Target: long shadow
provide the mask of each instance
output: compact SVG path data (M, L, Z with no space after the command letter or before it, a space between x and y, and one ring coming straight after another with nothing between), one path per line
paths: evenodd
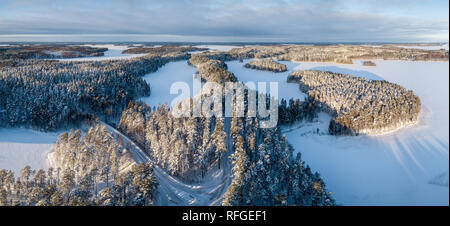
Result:
M445 154L439 149L445 148L446 145L441 144L446 142L441 140L434 136L411 136L402 138L395 136L392 144L386 143L387 150L392 150L394 156L398 163L403 167L405 171L411 178L415 180L417 171L420 171L431 184L434 178L447 179L448 182L448 175L443 174L448 171L448 164L447 167L447 171L445 171L445 165L441 160L445 161ZM443 167L444 173L434 174L433 172ZM448 145L447 147L447 162L448 160ZM430 163L430 158L434 159ZM433 162L438 161L440 162Z

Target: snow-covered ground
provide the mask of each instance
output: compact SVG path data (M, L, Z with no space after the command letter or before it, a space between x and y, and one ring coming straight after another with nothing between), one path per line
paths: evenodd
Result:
M93 45L89 44L83 45L98 48L108 48L108 49L105 53L104 51L104 56L90 57L72 58L68 58L58 59L61 61L94 61L109 60L128 59L145 55L147 54L123 54L122 51L131 48L127 45L123 45L103 44L95 44Z
M48 152L53 148L53 146L57 139L58 135L57 133L44 133L28 129L16 128L0 128L0 169L14 170L16 176L25 165L30 165L34 169L47 169L46 161Z
M320 135L310 133L318 128L322 132L327 130L329 119L324 113L319 119L322 123L311 123L298 129L285 129L287 138L297 151L301 152L304 160L316 171L320 172L331 191L339 204L348 205L449 205L448 173L449 167L449 62L428 62L382 61L374 61L378 65L374 67L363 67L359 61L351 65L346 65L330 63L301 63L296 69L314 69L348 73L354 75L367 76L383 79L394 82L414 91L422 99L422 113L418 124L409 128L405 128L390 134L379 136L335 137L324 134Z
M345 73L370 79L383 79L394 82L414 91L422 100L422 113L419 123L411 127L402 129L390 134L378 136L337 137L326 135L330 116L321 112L317 121L305 124L296 124L283 128L289 141L302 155L303 160L321 174L338 203L344 205L448 205L449 201L449 90L449 62L424 62L386 61L378 60L375 67L362 66L360 60L351 65L330 63L281 62L287 65L289 71L282 73L275 73L244 68L242 63L235 61L227 62L229 70L235 74L240 81L245 82L271 81L278 82L279 98L303 98L307 96L298 90L298 84L286 84L286 78L291 71L301 69L324 70ZM2 128L0 132L0 168L11 169L18 173L24 165L30 165L33 169L46 168L45 160L57 138L57 134L43 133L25 129L10 129ZM170 103L178 94L170 94L170 87L175 82L187 82L192 90L192 77L196 70L185 61L167 63L156 72L148 74L144 78L151 86L151 96L141 100L152 106L162 103ZM226 172L211 171L211 184L187 185L168 177L163 183L162 189L171 188L167 190L160 190L167 197L175 201L171 204L189 203L194 204L215 204L206 202L206 197L220 198L225 184L221 181ZM113 46L119 56L124 47ZM156 170L159 179L164 176L164 172ZM158 204L167 204L165 200L158 200ZM205 191L214 192L209 195L202 195ZM109 56L114 55L114 50L110 48ZM222 190L215 193L214 187Z

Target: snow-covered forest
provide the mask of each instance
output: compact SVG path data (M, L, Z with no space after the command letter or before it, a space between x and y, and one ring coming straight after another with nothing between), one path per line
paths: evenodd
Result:
M156 163L172 175L188 183L201 182L208 171L218 169L232 165L232 182L225 195L222 205L333 205L334 201L329 195L319 174L313 174L301 159L299 154L295 159L292 153L293 149L281 133L279 128L267 129L259 128L257 118L234 117L230 118L202 118L196 117L174 118L166 106L160 106L155 112L141 103L131 104L122 114L119 129L141 145ZM258 193L251 192L258 189Z
M39 129L46 131L53 130L75 123L87 118L91 118L94 114L106 120L119 116L130 100L144 96L150 96L150 89L148 85L142 78L144 74L155 71L167 62L188 58L189 54L176 52L159 55L152 55L126 60L91 62L71 62L37 61L33 60L21 61L17 66L0 68L0 94L2 98L0 102L0 126L24 126Z
M103 56L104 52L108 50L107 48L95 48L88 46L84 46L58 45L43 45L37 44L35 45L20 45L4 46L0 46L0 61L11 61L19 59L51 59L68 58L91 57Z
M203 82L239 82L240 71L229 71L230 61L271 58L344 63L353 63L353 59L378 57L413 60L448 60L448 51L404 50L393 46L377 47L334 46L316 47L290 45L238 47L230 50L189 54L194 48L181 49L171 46L149 50L137 47L133 52L152 52L137 58L104 61L66 62L35 60L18 60L13 64L0 67L0 95L6 97L0 101L0 126L33 128L44 131L52 131L83 125L86 129L62 132L49 156L49 166L47 170L24 168L16 178L11 170L0 170L0 205L178 205L182 204L215 205L333 205L337 204L322 176L310 168L300 155L312 146L303 147L297 140L305 140L306 133L294 136L305 125L314 125L324 119L321 111L329 112L333 117L312 131L315 136L344 134L379 134L416 122L423 107L418 95L392 82L360 78L345 74L314 70L303 70L291 73L287 80L300 83L300 88L287 99L274 100L265 93L256 92L257 99L265 98L267 103L276 103L278 125L272 128L262 128L263 117L247 117L249 89L244 94L245 117L238 117L235 112L229 117L197 117L190 115L183 117L173 117L171 108L161 103L152 103L152 107L138 100L145 96L151 101L152 76L142 79L167 63L181 60L196 69ZM198 96L183 101L191 105ZM272 60L275 64L284 66L291 71L290 67ZM184 200L188 193L194 200ZM308 59L300 57L301 53L308 54ZM293 131L287 140L285 133ZM247 69L241 63L238 68ZM272 77L284 73L272 73ZM308 98L300 98L305 92Z
M300 89L311 97L322 110L330 113L336 118L332 118L329 128L330 134L376 134L383 133L398 129L398 128L415 123L418 119L421 108L420 99L411 90L407 90L403 87L386 81L380 81L368 80L364 78L357 78L349 75L322 71L305 70L291 73L288 78L288 82L295 82L299 83Z
M90 128L83 137L79 130L61 134L55 146L54 161L55 165L46 171L41 169L36 170L27 165L23 168L17 178L11 170L0 170L0 205L52 206L73 205L98 205L102 206L115 205L149 205L153 204L157 184L153 172L153 166L149 163L135 164L131 154L124 145L107 131L105 125L97 124Z
M251 61L245 64L244 67L250 68L258 70L264 70L276 72L283 72L287 70L286 67L286 65L281 64L271 59L264 59L262 60L257 60Z

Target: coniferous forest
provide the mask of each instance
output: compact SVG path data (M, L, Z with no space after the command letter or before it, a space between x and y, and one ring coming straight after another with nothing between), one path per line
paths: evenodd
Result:
M298 51L297 47L281 46L234 49L227 52L207 52L192 54L187 53L191 48L169 46L155 49L137 48L129 52L148 52L148 55L131 59L78 62L66 62L37 59L16 59L12 65L5 65L0 68L0 95L5 98L0 99L0 127L23 127L46 131L52 131L81 125L85 128L62 133L59 137L50 156L51 166L48 170L34 170L26 165L17 177L11 170L0 170L0 205L156 205L160 203L161 192L167 192L167 184L161 171L183 184L199 184L211 179L211 174L221 172L225 175L223 195L216 204L227 205L310 205L328 206L336 204L319 173L313 171L301 158L301 152L294 156L294 150L283 133L282 126L304 121L312 122L322 110L334 116L329 125L329 135L351 135L380 133L417 121L421 106L420 100L413 92L393 83L362 79L343 74L319 71L296 71L289 75L288 82L298 82L301 90L309 95L305 100L293 99L288 100L282 99L276 108L277 124L274 128L264 128L261 124L266 118L255 116L249 117L249 91L247 86L243 96L245 113L239 117L235 111L231 116L198 117L190 114L180 117L174 117L171 108L166 105L151 108L137 98L151 95L150 85L142 79L144 75L155 71L168 62L183 60L196 69L203 82L215 82L222 85L228 82L238 82L237 77L228 70L227 61L248 58L286 57ZM285 71L287 67L274 61L258 60L250 67L261 70ZM265 98L267 107L276 100L267 95L256 92L257 99ZM184 101L190 106L198 96ZM211 96L208 92L202 92L201 97ZM323 60L340 60L334 56ZM225 103L225 96L220 96L221 104Z
M182 59L187 59L188 54L176 52L159 55L151 55L129 60L90 62L65 62L37 60L25 60L13 67L0 67L0 74L0 122L1 126L23 126L47 131L53 130L91 118L96 114L105 120L119 116L129 101L142 96L149 96L151 92L149 85L141 78L144 74L155 71L167 62Z

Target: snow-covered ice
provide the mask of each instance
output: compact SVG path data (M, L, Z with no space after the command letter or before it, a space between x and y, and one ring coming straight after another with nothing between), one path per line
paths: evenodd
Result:
M52 150L53 146L56 141L58 136L57 133L44 133L28 129L16 128L0 128L0 169L13 170L17 175L25 165L30 165L34 169L46 169L47 167L46 160L48 152Z
M305 69L324 70L345 73L370 79L384 79L401 85L412 90L422 99L422 113L418 124L389 134L378 136L328 136L327 129L330 118L329 114L321 113L316 121L309 123L301 123L282 128L289 141L312 169L320 173L339 204L346 205L448 205L449 199L448 175L449 165L449 62L376 61L374 67L363 66L359 60L351 64L296 62L282 62L288 66L288 72L276 73L249 69L242 67L248 60L241 63L237 61L226 62L229 71L234 73L240 81L245 82L278 82L279 99L304 98L306 95L300 91L297 84L286 82L288 74L294 70ZM57 134L43 133L25 129L10 129L2 128L0 132L0 168L11 169L18 173L25 164L35 169L46 168L45 160L57 138ZM192 78L197 68L188 65L186 61L179 61L166 64L156 72L145 75L144 79L151 85L151 96L140 99L153 107L160 103L169 103L179 94L170 94L170 87L175 82L186 82L192 90ZM199 187L181 184L168 178L163 181L170 190L164 191L173 199L178 199L172 195L178 191L179 204L189 200L194 204L205 204L204 197L199 193L206 189L211 192L206 183ZM123 47L107 45L111 48L108 56L114 55L114 49L121 53ZM195 191L192 196L183 195L187 191ZM210 172L212 176L220 172ZM160 199L159 204L166 203Z
M276 73L274 72L257 70L253 69L245 68L244 64L252 60L245 60L242 62L237 61L232 61L226 62L229 71L233 73L237 77L239 81L244 83L250 82L254 82L256 86L257 82L267 82L266 88L270 93L269 82L278 82L278 100L284 99L289 100L290 98L303 100L307 96L299 90L298 84L292 83L287 83L286 81L289 74L294 71L294 68L300 64L298 63L287 61L281 61L280 63L284 64L288 67L286 72L280 72Z
M140 98L140 100L150 106L156 106L159 104L166 104L170 105L173 99L177 97L180 94L170 94L170 89L172 85L176 82L183 82L189 85L191 92L191 96L193 91L192 87L193 81L193 76L196 72L196 68L192 66L188 65L187 60L182 61L170 62L158 69L158 71L150 73L144 76L144 80L148 83L151 88L151 93L149 97Z
M234 48L240 48L243 46L229 45L197 45L194 47L205 48L209 48L210 51L228 51Z
M227 63L229 71L234 73L241 82L275 81L279 83L279 98L301 98L305 96L298 88L297 84L286 84L287 75L294 70L306 69L323 70L344 73L369 79L386 80L397 83L413 91L421 98L423 107L419 124L382 136L346 136L338 137L326 135L330 118L328 114L320 113L317 121L305 124L296 124L284 129L290 143L301 152L306 163L321 174L339 204L346 205L448 205L448 172L448 145L449 141L448 112L448 98L449 94L448 79L448 62L430 62L388 61L378 60L375 67L362 66L361 61L350 64L298 62L281 62L288 66L288 72L276 73L249 69L242 67L245 62L232 61ZM141 99L153 106L159 103L169 103L176 95L169 95L170 86L173 82L184 81L192 87L192 75L196 69L190 66L184 60L167 64L154 73L144 76L152 88L151 97ZM440 185L433 182L438 180Z
M356 61L352 64L347 64L303 62L281 62L288 66L289 72L285 74L253 70L242 67L243 63L237 61L227 62L230 71L234 73L240 81L279 81L279 98L298 98L305 95L299 91L297 84L286 84L286 76L290 71L312 69L344 73L359 77L376 80L387 80L401 85L412 90L422 99L422 112L419 123L411 127L401 129L389 134L378 136L329 136L327 132L330 119L329 114L321 113L316 121L309 123L299 123L282 128L289 141L293 145L297 152L301 152L303 160L322 175L328 187L339 204L346 205L448 205L449 201L448 175L449 163L449 98L449 66L448 62L398 61L389 61L377 60L374 67L363 66L361 61ZM292 89L286 85L293 85Z
M313 131L319 126L322 131L327 129L327 118L322 116L323 124L308 125L296 130L286 130L287 138L297 151L301 152L304 160L310 165L312 169L320 173L339 204L348 205L449 205L449 187L444 185L448 179L449 159L449 62L441 62L383 61L379 60L376 67L365 67L358 61L351 65L328 63L301 63L296 69L322 69L339 72L346 71L353 75L363 74L375 75L388 81L394 82L414 91L421 98L422 106L422 112L419 123L414 126L400 130L390 134L378 136L350 136L306 135L308 130ZM431 183L436 178L443 182L444 186L439 186Z

